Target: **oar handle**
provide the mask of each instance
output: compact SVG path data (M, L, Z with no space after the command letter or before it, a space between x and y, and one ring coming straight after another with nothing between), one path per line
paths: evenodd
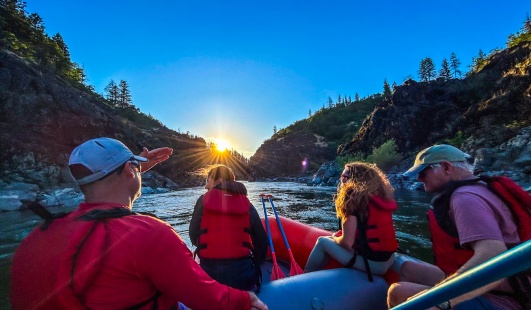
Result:
M268 241L270 246L271 252L274 253L274 248L269 224L268 219L265 203L264 194L260 194L259 196L260 196L263 206L264 214L264 220L266 227L268 237Z
M272 199L272 195L267 195L266 197L268 198L273 210L276 220L278 226L285 243L287 249L290 250L290 248L286 235L284 231L279 217L275 207Z

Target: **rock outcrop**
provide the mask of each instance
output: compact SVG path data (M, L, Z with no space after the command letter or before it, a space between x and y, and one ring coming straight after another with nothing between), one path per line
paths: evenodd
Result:
M72 85L59 77L7 51L0 51L0 165L2 173L0 177L1 184L27 184L38 186L41 190L57 188L72 187L73 183L66 167L69 155L74 147L89 139L102 136L112 137L121 140L135 153L139 154L144 146L150 149L165 146L174 148L174 154L169 160L154 168L153 171L165 176L168 181L160 181L160 177L152 177L159 180L160 186L171 188L182 186L198 185L204 179L194 176L191 172L205 164L211 156L204 139L179 133L167 128L154 119L142 118L132 112L126 117L118 110L106 104L104 99L82 85ZM13 193L5 196L14 197Z
M324 141L322 137L308 132L301 131L292 133L280 138L274 137L264 142L250 159L250 165L258 177L264 177L294 175L303 175L310 170L316 171L323 162L333 160L336 155L336 149Z
M404 155L403 169L411 164L416 153L422 149L434 144L453 142L472 155L482 159L484 163L492 162L492 167L483 164L483 169L508 172L513 172L524 183L530 183L530 169L528 160L530 156L529 140L523 139L527 134L527 127L531 126L531 43L523 43L518 46L498 52L490 57L483 68L462 80L453 79L448 81L440 80L420 83L410 80L395 88L392 97L382 101L366 119L355 137L350 141L340 146L338 150L340 155L361 153L366 155L389 139L395 139L398 151ZM517 143L509 142L516 139Z

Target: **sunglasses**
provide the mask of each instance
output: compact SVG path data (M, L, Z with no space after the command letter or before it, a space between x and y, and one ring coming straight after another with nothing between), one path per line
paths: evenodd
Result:
M346 174L341 174L340 178L342 182L344 182L350 178L350 175Z
M441 167L442 166L438 163L434 163L436 164L431 164L427 165L424 169L419 172L418 175L419 177L423 177L430 169L433 169Z
M136 167L138 172L140 173L142 172L141 169L141 165L138 161L134 160L130 160L130 162L129 160L130 164Z

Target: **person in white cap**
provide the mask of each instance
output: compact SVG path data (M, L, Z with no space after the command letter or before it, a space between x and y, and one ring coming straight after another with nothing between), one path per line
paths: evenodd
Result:
M148 151L145 147L139 156L135 155L120 141L108 138L98 138L87 141L75 148L71 154L69 162L70 171L85 196L85 201L74 211L49 219L32 231L21 243L14 255L11 273L10 303L14 309L184 309L183 304L194 309L252 309L268 309L254 293L236 290L213 281L194 260L186 245L170 225L154 217L132 212L133 203L141 194L141 173L169 158L173 151L169 148L160 148Z
M469 155L455 147L443 144L430 147L419 152L412 167L403 175L410 177L416 176L427 192L438 194L432 202L433 210L428 210L428 216L437 266L406 261L401 268L401 279L405 281L392 284L388 292L388 306L393 307L413 296L452 277L468 270L505 251L512 245L518 244L520 240L517 230L517 226L507 205L473 174L473 167L467 163ZM437 305L435 309L523 309L522 301L507 280L501 280Z

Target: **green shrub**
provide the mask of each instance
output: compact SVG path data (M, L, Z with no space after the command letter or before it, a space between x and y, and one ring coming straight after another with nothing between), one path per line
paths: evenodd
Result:
M394 140L390 139L383 144L379 147L373 150L373 153L367 157L367 161L371 162L377 165L381 170L385 172L389 170L394 166L398 165L402 159L400 155L396 151L396 144Z
M458 131L455 137L454 138L446 139L445 142L447 144L460 148L466 139L463 134L462 131Z
M347 164L351 162L357 162L355 161L363 162L367 162L367 160L361 153L357 153L353 155L338 156L336 159L336 161L338 165L341 169Z

